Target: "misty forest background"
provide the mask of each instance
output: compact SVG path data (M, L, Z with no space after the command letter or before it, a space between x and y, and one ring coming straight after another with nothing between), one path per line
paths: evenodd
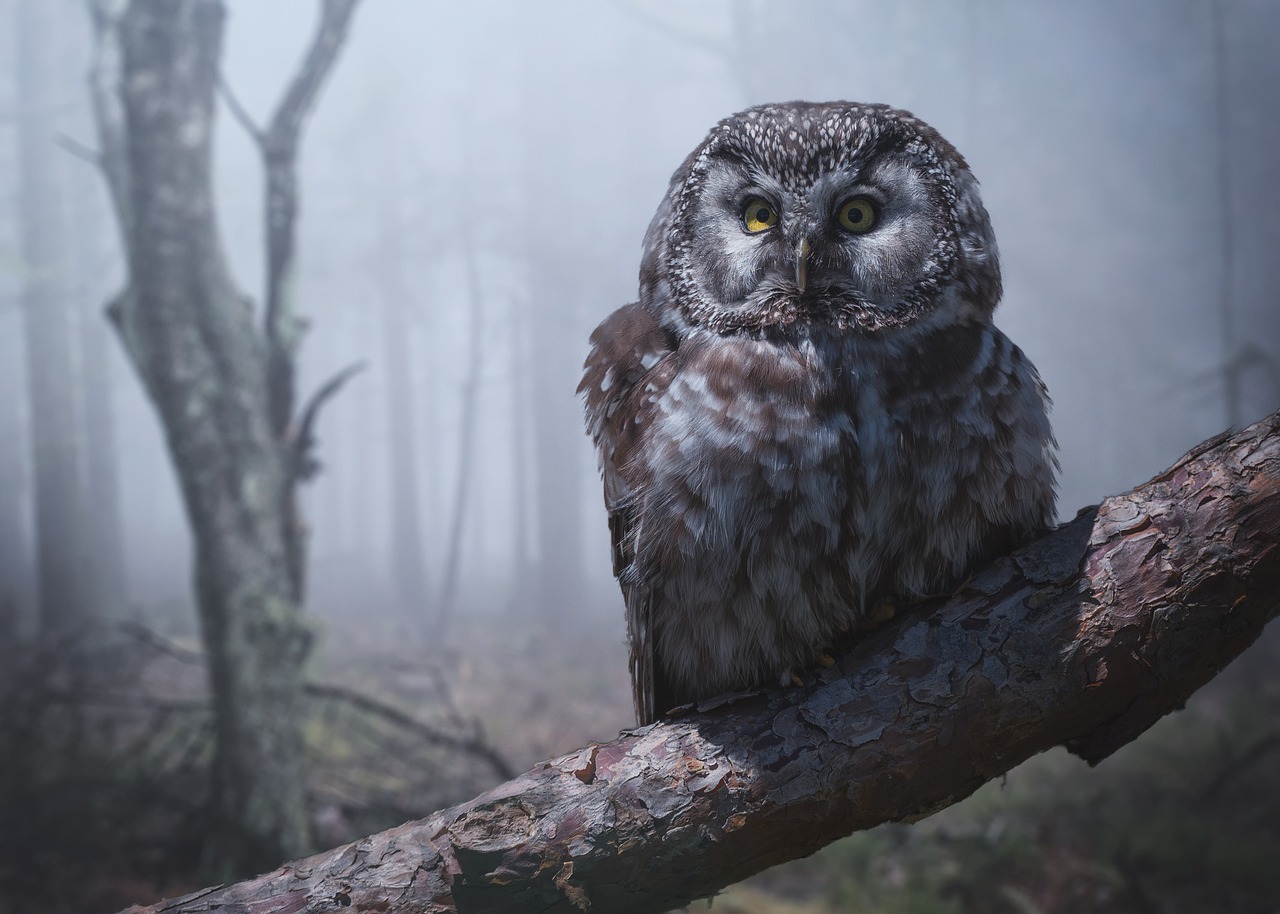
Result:
M1280 5L1262 0L796 2L628 0L450 5L370 0L357 8L351 33L301 142L296 300L310 327L299 353L299 392L309 393L349 365L364 365L319 415L319 474L302 492L310 545L306 610L320 637L308 668L306 782L316 848L328 847L466 798L539 760L612 735L631 722L621 599L613 580L599 482L574 390L591 328L634 295L641 237L674 169L717 119L754 103L792 99L884 101L922 116L958 146L981 181L1000 244L1007 292L996 320L1037 364L1051 392L1062 463L1061 516L1149 478L1198 441L1280 406L1280 55ZM81 0L0 0L0 913L104 910L201 886L213 732L192 583L192 539L161 425L103 310L125 281L125 262L102 175L91 162L97 143L87 82L94 34ZM914 826L883 826L729 890L715 909L731 912L891 912L1280 911L1280 646L1275 629L1180 712L1094 770L1059 750L1036 759L952 809ZM217 213L234 278L253 298L263 286L262 169L241 115L264 124L303 52L318 14L315 0L230 1L221 71L235 103L219 102L216 144Z

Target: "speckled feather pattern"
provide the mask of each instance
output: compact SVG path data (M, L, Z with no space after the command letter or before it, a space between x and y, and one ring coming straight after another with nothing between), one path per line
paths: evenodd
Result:
M880 105L796 103L752 109L722 121L680 167L646 237L639 302L618 310L595 330L583 380L588 429L599 451L619 581L626 601L637 717L644 724L683 702L770 683L852 630L882 598L903 602L953 587L977 564L1018 544L1053 521L1055 463L1044 389L1030 361L990 321L1001 287L994 238L973 177L952 146L917 118ZM852 239L828 227L832 203L848 193L871 193L883 208L879 232ZM752 193L775 202L781 218L772 237L746 238L734 209ZM795 241L813 238L812 280L803 294L795 284Z

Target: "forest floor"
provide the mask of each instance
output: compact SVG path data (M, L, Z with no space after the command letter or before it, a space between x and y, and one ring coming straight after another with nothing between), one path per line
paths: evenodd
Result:
M1274 629L1180 711L1093 769L1060 749L1036 757L966 800L915 825L887 825L851 836L806 859L776 867L722 893L711 908L721 914L1114 914L1118 913L1280 914L1280 629ZM195 639L133 629L103 640L81 668L42 680L17 674L41 666L37 657L9 663L0 683L0 912L106 912L200 887L197 871L211 731ZM430 649L371 623L328 626L312 679L339 687L311 701L312 790L319 842L330 847L461 801L540 761L613 736L632 722L622 625L560 623L553 633L542 620L479 614L456 620L448 644ZM374 711L344 697L373 696Z

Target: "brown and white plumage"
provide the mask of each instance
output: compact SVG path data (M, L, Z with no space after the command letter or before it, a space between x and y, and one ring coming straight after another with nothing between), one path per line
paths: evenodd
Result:
M956 585L979 562L1005 551L1052 522L1055 463L1044 390L1030 361L990 322L1001 289L994 238L974 180L960 155L932 129L907 113L874 105L797 103L755 108L721 121L678 170L646 236L638 302L619 309L596 329L582 382L588 427L599 451L617 574L625 595L637 716L643 725L678 704L771 682L850 630L882 599L909 600Z

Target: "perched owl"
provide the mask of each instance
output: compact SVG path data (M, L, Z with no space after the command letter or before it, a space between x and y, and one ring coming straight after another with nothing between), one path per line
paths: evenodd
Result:
M645 237L638 302L617 310L596 329L582 382L588 429L599 451L618 578L625 596L636 714L643 725L681 703L778 682L852 629L884 601L907 602L956 587L974 567L1026 540L1053 522L1056 462L1044 388L1031 361L991 323L1002 290L995 239L973 175L952 145L914 115L882 105L795 103L755 107L721 121L678 169Z

